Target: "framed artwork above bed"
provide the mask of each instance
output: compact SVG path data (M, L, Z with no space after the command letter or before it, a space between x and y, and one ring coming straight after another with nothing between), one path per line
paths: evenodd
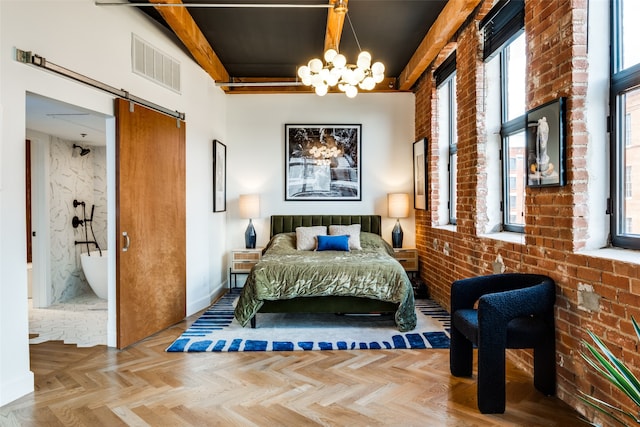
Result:
M361 124L335 125L285 124L285 200L290 201L298 200L305 201L334 201L338 200L353 201L361 201L361 164L360 160L361 144Z

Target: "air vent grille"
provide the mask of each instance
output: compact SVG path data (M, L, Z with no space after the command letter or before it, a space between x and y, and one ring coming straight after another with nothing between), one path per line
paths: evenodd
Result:
M132 60L133 72L143 76L167 88L180 93L180 63L151 45L134 34L132 34Z

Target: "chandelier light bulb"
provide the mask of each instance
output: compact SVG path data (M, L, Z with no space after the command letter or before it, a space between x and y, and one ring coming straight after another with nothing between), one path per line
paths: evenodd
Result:
M315 87L315 93L319 96L323 96L327 94L328 90L328 86L324 84L320 84Z
M331 63L338 54L338 52L334 49L331 48L327 50L324 55L324 58L327 63Z
M339 69L341 69L345 67L347 63L346 57L345 56L341 54L337 54L334 58L332 62L335 67Z
M309 77L311 72L310 71L309 67L305 65L302 66L298 68L298 76L302 79L306 78L304 77Z
M323 64L321 60L317 58L316 58L309 60L308 66L311 72L314 73L318 73L322 70L323 66Z
M348 86L345 92L346 96L350 98L355 98L358 92L357 88L354 86Z
M362 51L359 55L357 61L357 66L360 68L365 69L365 70L370 68L371 62L371 55L367 52L366 51Z
M385 70L385 69L384 65L380 62L376 62L371 66L371 70L374 75L378 75L379 74L383 75Z
M321 74L313 74L311 77L311 83L314 87L320 85L325 83L320 75Z
M360 84L361 89L366 90L370 90L374 89L376 84L375 80L371 77L366 77Z
M362 81L363 81L366 75L365 74L365 69L358 67L354 70L354 75L356 82L355 84L357 84Z

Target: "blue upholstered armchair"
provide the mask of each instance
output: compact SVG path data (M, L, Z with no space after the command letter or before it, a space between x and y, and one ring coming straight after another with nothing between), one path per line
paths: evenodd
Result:
M478 380L477 397L479 410L483 413L505 413L505 348L534 348L534 387L546 395L555 395L556 378L555 365L555 341L554 308L556 292L555 282L545 275L510 273L476 277L455 281L451 289L451 325L450 370L454 376L468 377L472 375L473 344L478 347Z

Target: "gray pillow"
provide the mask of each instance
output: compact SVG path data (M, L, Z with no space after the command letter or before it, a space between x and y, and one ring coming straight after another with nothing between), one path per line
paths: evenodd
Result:
M362 250L360 239L361 224L353 224L348 226L344 225L329 225L329 235L349 235L349 248L352 250Z
M296 227L296 246L297 250L315 250L317 245L316 235L327 235L327 226L313 226L311 227Z

